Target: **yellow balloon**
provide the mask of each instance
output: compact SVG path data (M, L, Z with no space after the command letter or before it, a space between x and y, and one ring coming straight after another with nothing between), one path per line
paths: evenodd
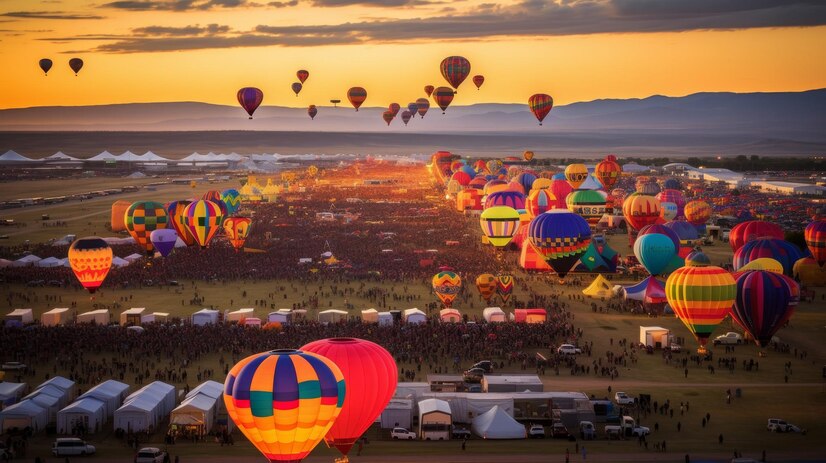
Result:
M564 173L567 180L573 189L578 189L587 178L588 174L587 167L583 164L572 164L567 166Z
M758 258L741 267L738 272L753 270L760 270L769 271L774 273L783 274L784 270L782 264L776 260L771 258Z

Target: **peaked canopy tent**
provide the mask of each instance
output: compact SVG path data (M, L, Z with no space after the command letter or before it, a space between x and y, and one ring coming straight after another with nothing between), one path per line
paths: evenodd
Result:
M92 433L100 431L107 420L106 407L105 403L93 397L81 398L58 412L57 417L57 432L62 435L75 434L82 429Z
M403 318L406 323L413 324L426 323L427 319L426 314L422 311L417 308L412 308L410 309L406 309L403 313Z
M101 325L108 325L110 322L110 315L108 311L104 309L100 309L83 313L77 316L77 323L93 323Z
M288 309L281 309L269 313L267 319L269 323L279 323L285 325L289 324L292 318L292 312Z
M175 387L165 383L155 381L137 391L126 398L123 405L114 412L114 429L121 429L127 431L137 432L155 429L158 424L175 408Z
M95 398L105 404L105 413L107 417L112 417L116 409L120 407L124 399L128 394L129 386L121 382L114 380L108 380L93 387L79 397L79 399L90 398Z
M42 268L49 268L63 266L63 261L55 257L47 257L36 262L35 266Z
M30 163L38 162L42 161L39 159L32 159L24 156L14 151L10 150L1 155L0 156L0 164Z
M582 290L582 293L590 297L599 297L601 298L613 296L613 285L605 278L600 273L597 276L588 287Z
M64 325L68 323L71 319L71 314L68 308L55 308L43 313L41 316L41 325L46 326L51 326Z
M26 383L0 382L0 404L4 407L17 403L22 397L27 385Z
M379 312L377 316L378 316L378 326L392 326L395 322L393 314L389 312Z
M440 318L441 322L450 323L458 323L462 322L462 316L458 310L453 308L445 308L440 311Z
M31 400L23 400L0 411L0 434L15 428L22 430L27 427L31 427L34 432L38 432L48 424L48 411Z
M226 322L239 322L245 318L254 317L254 308L243 308L238 310L230 312L226 315Z
M61 406L64 406L75 398L77 390L76 383L73 381L61 376L55 376L40 384L35 390L32 395L42 390L49 394L61 398Z
M33 266L42 259L37 256L30 254L14 261L12 264L13 267L20 267Z
M181 427L196 431L198 434L203 435L207 433L211 430L215 420L217 405L217 399L203 394L196 394L187 398L177 407L170 414L170 424L174 427Z
M29 399L39 406L47 410L49 423L55 423L56 421L58 411L61 409L60 398L41 391L33 393Z
M473 419L471 429L474 434L485 439L522 439L526 438L526 430L525 426L519 423L498 405L495 405L489 410Z

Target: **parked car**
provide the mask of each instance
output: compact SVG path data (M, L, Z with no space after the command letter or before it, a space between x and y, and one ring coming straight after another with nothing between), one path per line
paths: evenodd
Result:
M529 438L544 438L545 436L545 431L544 426L540 425L532 425L529 430L528 433Z
M475 368L479 368L483 370L484 370L485 373L491 373L493 370L493 365L491 361L487 360L483 360L476 363L471 367L471 369Z
M27 365L19 362L15 362L14 361L10 362L4 362L0 368L2 368L2 370L13 371L21 371L26 369Z
M52 452L53 456L75 456L80 455L82 456L94 454L96 450L95 447L78 438L59 438L53 443Z
M716 337L713 341L713 345L737 345L742 344L743 340L742 336L738 333L734 332L728 332L723 335Z
M557 348L557 353L567 355L574 355L582 353L581 349L571 344L562 344Z
M460 427L454 427L452 431L452 438L457 439L469 439L471 436L471 431L468 429Z
M551 436L554 438L558 438L569 439L573 437L568 431L566 427L560 422L555 422L551 427Z
M134 463L163 463L166 456L166 452L154 447L147 447L139 450L135 457Z
M682 348L681 345L675 343L671 343L669 347L672 352L681 352Z
M399 439L404 440L413 440L417 438L417 436L415 432L407 430L408 429L398 427L391 430L391 435L392 439L399 440Z
M615 402L620 405L633 405L635 402L635 398L629 396L624 392L615 392Z
M767 428L768 431L779 432L786 432L789 425L785 420L773 418L768 419Z
M472 368L465 371L463 375L463 381L470 383L480 383L485 373L484 369L478 368Z

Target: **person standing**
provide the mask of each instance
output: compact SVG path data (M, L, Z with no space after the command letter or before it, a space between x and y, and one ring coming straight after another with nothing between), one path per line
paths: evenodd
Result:
M584 462L587 458L587 452L586 447L587 446L583 445L581 451L582 455L582 459Z

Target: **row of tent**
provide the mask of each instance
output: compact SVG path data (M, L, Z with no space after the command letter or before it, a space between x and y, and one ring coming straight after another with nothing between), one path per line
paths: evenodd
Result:
M67 257L59 259L54 257L41 258L31 254L13 261L5 259L0 259L0 268L11 267L37 267L42 268L65 267L70 267ZM128 265L135 261L145 257L136 253L122 258L115 256L112 260L112 265L116 267L123 267Z
M278 162L284 160L292 160L305 161L318 160L322 155L309 154L299 155L261 154L241 155L236 153L224 154L216 154L212 152L205 154L195 152L181 159L171 159L160 156L151 151L141 154L137 154L127 151L118 155L105 151L88 158L79 158L59 152L44 158L30 158L10 150L0 156L0 164L31 163L65 163L88 162L119 162L153 164L162 164L171 163L186 164L240 162L248 161L259 162ZM333 157L354 157L355 155L338 154Z
M41 314L40 321L41 326L52 326L67 325L73 321L77 323L94 323L100 325L108 325L111 321L111 315L108 310L101 309L80 313L75 318L68 308L55 308ZM154 323L163 323L169 321L169 313L159 312L145 313L145 308L133 308L120 313L120 324L124 326ZM19 327L34 323L34 317L33 310L29 308L16 309L4 316L3 323L5 327Z

